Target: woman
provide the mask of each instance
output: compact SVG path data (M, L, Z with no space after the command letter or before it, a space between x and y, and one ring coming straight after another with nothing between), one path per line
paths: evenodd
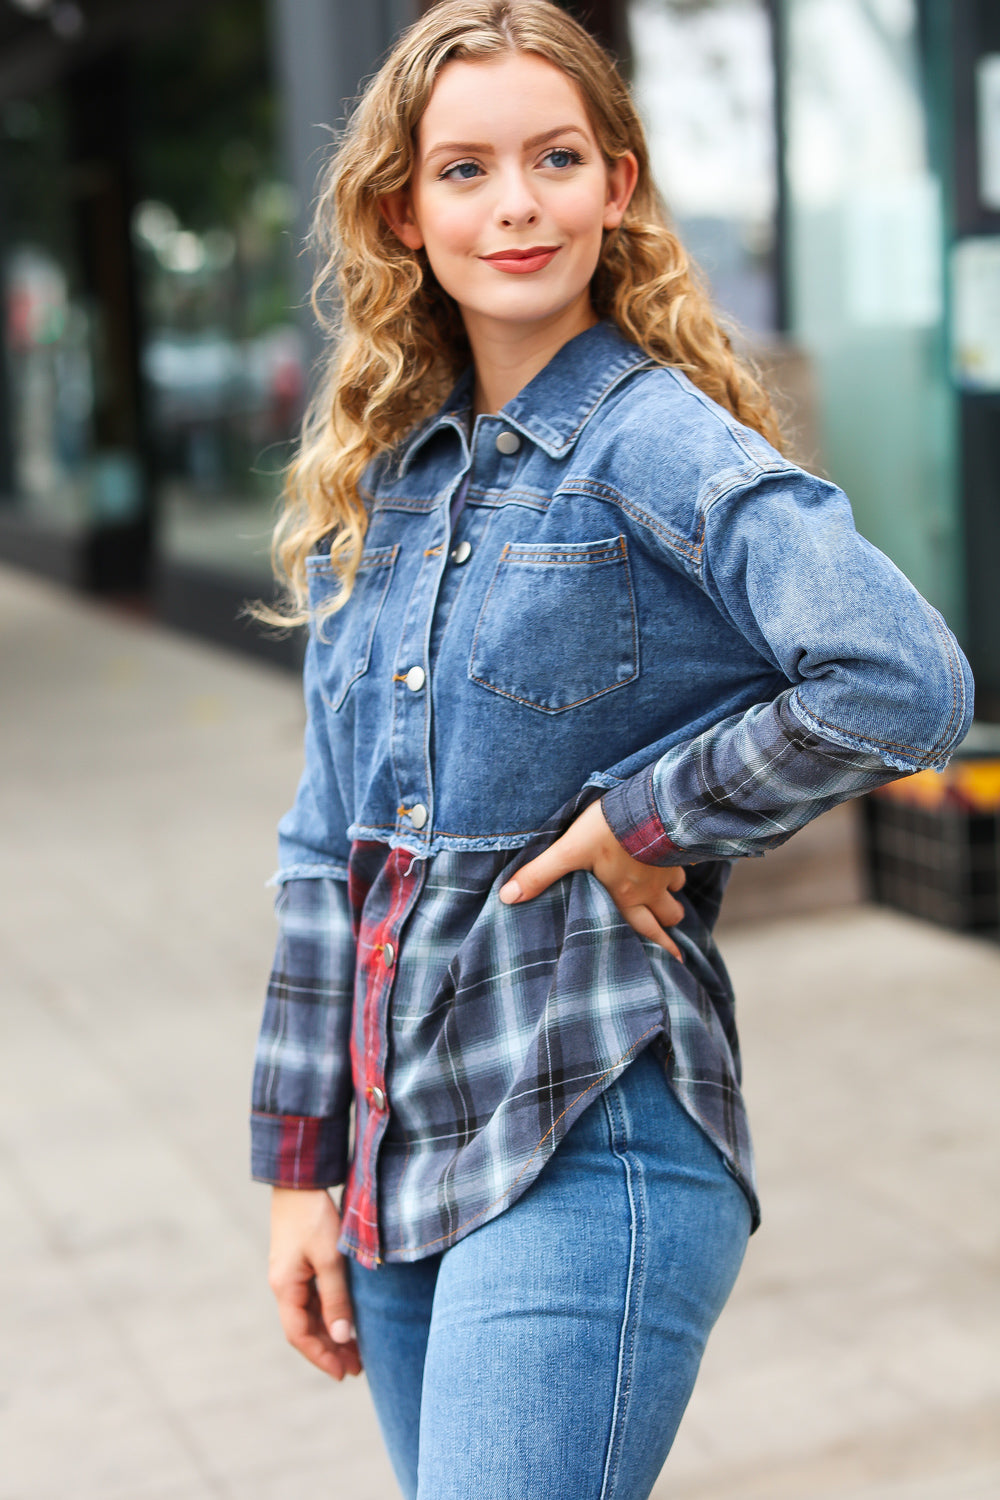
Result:
M276 546L295 621L308 622L306 772L281 832L279 945L260 1040L254 1102L254 1175L274 1184L271 1278L288 1339L334 1379L365 1368L402 1492L419 1498L648 1496L685 1408L708 1334L731 1288L758 1213L729 983L710 934L732 857L762 854L833 803L946 757L970 722L969 670L944 624L885 558L857 536L843 495L782 458L768 397L732 352L656 203L641 126L614 66L579 26L547 0L462 0L437 6L400 40L361 98L319 204L316 227L342 307L336 350L308 421ZM339 1211L326 1191L347 1179Z

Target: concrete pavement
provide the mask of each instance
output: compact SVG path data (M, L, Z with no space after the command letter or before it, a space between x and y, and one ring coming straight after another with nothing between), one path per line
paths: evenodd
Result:
M247 1183L244 1121L251 1050L272 942L269 875L275 822L298 776L301 717L296 683L280 673L90 606L25 576L0 570L0 963L0 1245L0 1500L301 1500L379 1500L396 1495L362 1382L334 1388L283 1346L264 1279L266 1191ZM870 908L731 927L725 947L741 999L748 1091L760 1159L765 1221L707 1355L701 1380L656 1499L676 1500L995 1500L1000 1494L1000 1088L1000 950Z

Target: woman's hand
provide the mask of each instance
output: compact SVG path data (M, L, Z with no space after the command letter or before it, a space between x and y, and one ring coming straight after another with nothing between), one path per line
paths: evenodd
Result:
M272 1192L269 1283L277 1301L282 1327L289 1343L321 1370L340 1382L346 1374L359 1375L362 1367L353 1327L352 1312L343 1259L336 1249L341 1223L332 1199L325 1190L274 1188Z
M633 858L613 836L599 801L594 801L576 818L567 831L539 856L525 865L500 889L499 898L507 904L530 900L567 873L582 869L591 871L608 891L620 913L638 934L655 942L683 963L681 951L664 929L681 921L685 910L672 893L681 889L686 879L683 867L660 867L647 865Z

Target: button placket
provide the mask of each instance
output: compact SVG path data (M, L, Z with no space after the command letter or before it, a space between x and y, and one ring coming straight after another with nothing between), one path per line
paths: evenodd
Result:
M356 1084L359 1109L355 1158L345 1200L352 1211L344 1220L347 1235L377 1264L380 1254L380 1234L378 1224L378 1156L389 1124L391 1108L386 1072L389 1058L388 1021L401 933L424 885L426 862L412 860L404 849L390 851L384 868L392 889L383 917L366 936L358 978L363 992L354 1023L353 1045L360 1063Z
M390 754L400 798L397 811L397 830L423 836L420 842L425 844L432 830L433 789L430 762L431 722L430 676L434 665L429 656L442 591L452 596L445 584L452 563L461 568L473 555L473 544L465 538L451 546L449 507L454 497L454 485L439 496L440 507L428 532L424 554L427 565L421 569L407 607L396 655L395 681L403 688L394 695ZM497 428L496 419L487 419L474 438L470 474L487 487L516 468L514 457L522 447L522 438L508 427Z
M429 826L433 792L429 760L431 699L427 658L429 626L442 578L448 563L447 547L449 540L446 514L444 524L429 535L424 553L425 563L420 570L405 615L396 653L394 678L398 686L394 694L391 734L391 756L397 787L401 795L397 815L398 830L419 833Z

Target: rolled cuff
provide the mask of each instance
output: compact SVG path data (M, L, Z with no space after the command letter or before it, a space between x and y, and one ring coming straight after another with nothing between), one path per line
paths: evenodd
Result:
M612 833L630 855L641 862L653 865L667 865L685 863L685 853L671 840L661 819L655 801L653 787L655 765L651 765L605 793L601 800L602 809Z
M349 1119L333 1116L319 1117L269 1114L254 1111L251 1116L251 1173L255 1180L289 1188L325 1188L340 1185L346 1177L348 1151Z

